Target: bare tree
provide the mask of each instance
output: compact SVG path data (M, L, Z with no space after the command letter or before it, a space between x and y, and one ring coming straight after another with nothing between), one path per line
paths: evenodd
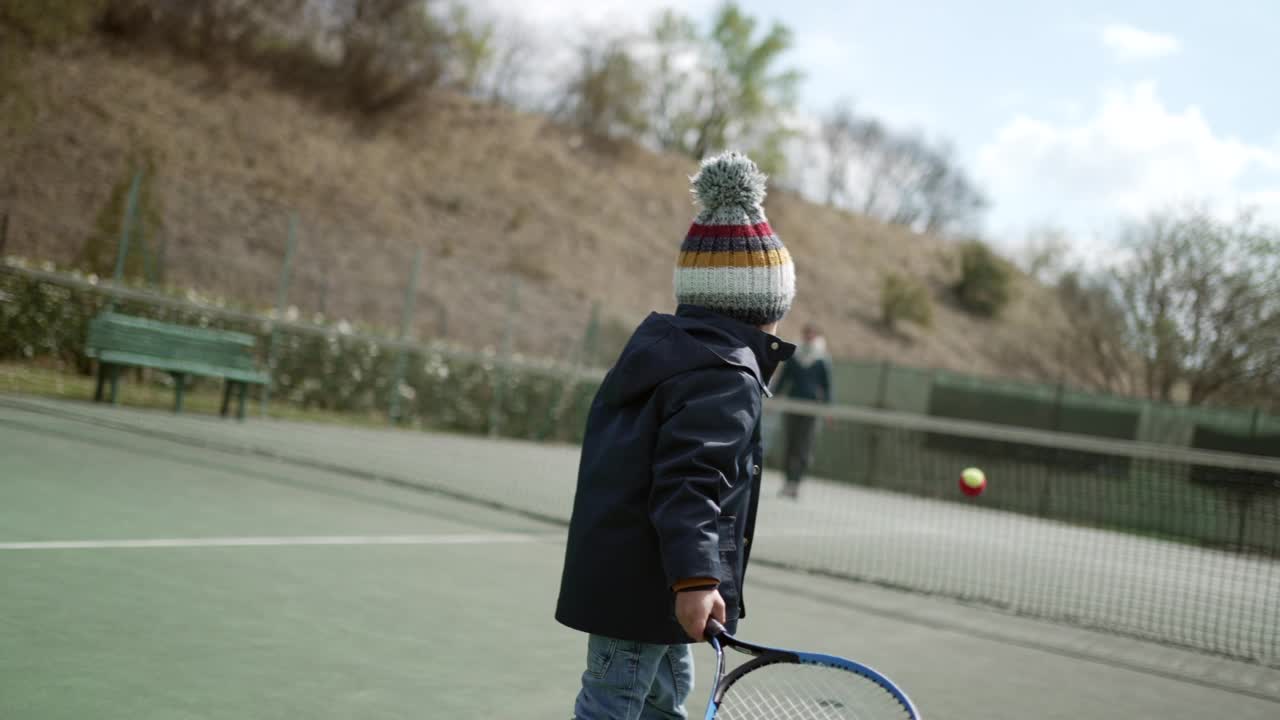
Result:
M577 65L564 91L555 115L580 130L596 138L611 139L640 136L646 127L647 117L644 108L647 87L641 66L635 59L625 37L609 37L590 40L580 45Z
M533 29L512 19L498 25L493 33L491 59L484 69L478 90L480 95L495 103L501 103L516 107L527 107L528 99L525 90L538 49Z
M859 115L846 103L836 106L823 120L819 133L821 144L826 156L823 188L828 203L841 205L887 222L930 232L967 230L987 206L986 199L956 161L949 145L941 144L931 145L918 135L893 133L874 117Z
M1153 399L1172 400L1179 385L1185 385L1188 403L1200 404L1238 388L1262 386L1274 372L1274 362L1280 355L1280 235L1245 216L1233 222L1221 221L1202 209L1156 214L1145 223L1131 227L1126 239L1133 255L1116 271L1114 279L1125 309L1126 332L1132 346L1142 359L1144 390Z
M826 168L823 187L827 204L833 206L842 205L849 190L849 173L855 150L854 127L856 120L851 104L842 101L834 107L823 120L819 130L819 134L825 153Z
M960 166L949 144L942 144L924 154L924 163L927 169L915 191L919 195L922 208L922 217L916 220L916 225L928 232L955 231L971 228L974 221L989 205L987 198Z
M1070 329L1063 342L1063 356L1070 358L1075 369L1084 374L1093 385L1111 392L1127 393L1133 391L1133 373L1136 357L1126 342L1125 315L1109 278L1076 270L1068 270L1061 275L1056 286L1057 295L1065 313Z
M435 85L443 76L446 68L448 43L447 37L423 0L353 0L350 11L341 27L342 52L341 73L351 101L362 111L375 112L402 102L421 90Z
M1069 271L1067 264L1070 253L1071 243L1065 230L1056 226L1044 225L1032 228L1027 234L1021 246L1016 252L1017 263L1027 274L1045 284L1056 282Z

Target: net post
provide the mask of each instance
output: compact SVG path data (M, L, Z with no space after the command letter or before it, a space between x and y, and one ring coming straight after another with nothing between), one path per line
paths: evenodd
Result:
M9 211L0 212L0 258L4 257L6 253L9 224Z
M271 392L274 380L274 370L279 322L284 318L297 240L297 215L295 211L289 215L286 251L281 270L278 288L276 317L272 320L267 355L267 381L263 386L260 405L260 417L267 418Z
M510 290L500 349L495 367L494 384L488 421L488 437L497 437L500 431L502 406L505 399L506 382L511 355L511 348L514 318L517 312L519 287L519 278L513 280Z
M419 275L423 256L422 248L418 246L416 250L402 309L399 337L401 345L398 349L390 391L388 418L390 424L395 425L399 424L401 417L401 396L400 387L405 373L408 354L404 346L410 331Z

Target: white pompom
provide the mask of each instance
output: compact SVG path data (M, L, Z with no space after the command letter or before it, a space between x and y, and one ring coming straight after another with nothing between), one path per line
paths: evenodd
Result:
M767 177L749 157L734 150L703 160L698 175L691 178L692 192L705 209L713 213L721 208L733 206L747 208L759 206L765 198Z

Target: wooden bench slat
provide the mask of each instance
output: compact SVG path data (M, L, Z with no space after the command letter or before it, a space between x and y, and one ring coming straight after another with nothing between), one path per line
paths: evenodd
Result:
M209 377L220 377L239 382L254 384L266 384L269 375L263 371L236 369L196 362L163 359L121 351L101 351L98 356L99 360L111 364L144 367L172 372Z
M255 337L249 334L233 331L180 325L115 313L103 313L94 318L92 322L106 328L131 329L141 330L150 335L187 337L188 338L200 338L215 342L237 344L252 348L256 343Z

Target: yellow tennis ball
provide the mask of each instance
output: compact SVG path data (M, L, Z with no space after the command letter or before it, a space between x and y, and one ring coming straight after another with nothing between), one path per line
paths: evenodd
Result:
M987 483L985 475L982 470L974 467L970 467L962 471L960 480L961 490L967 495L973 496L982 493L985 489Z

